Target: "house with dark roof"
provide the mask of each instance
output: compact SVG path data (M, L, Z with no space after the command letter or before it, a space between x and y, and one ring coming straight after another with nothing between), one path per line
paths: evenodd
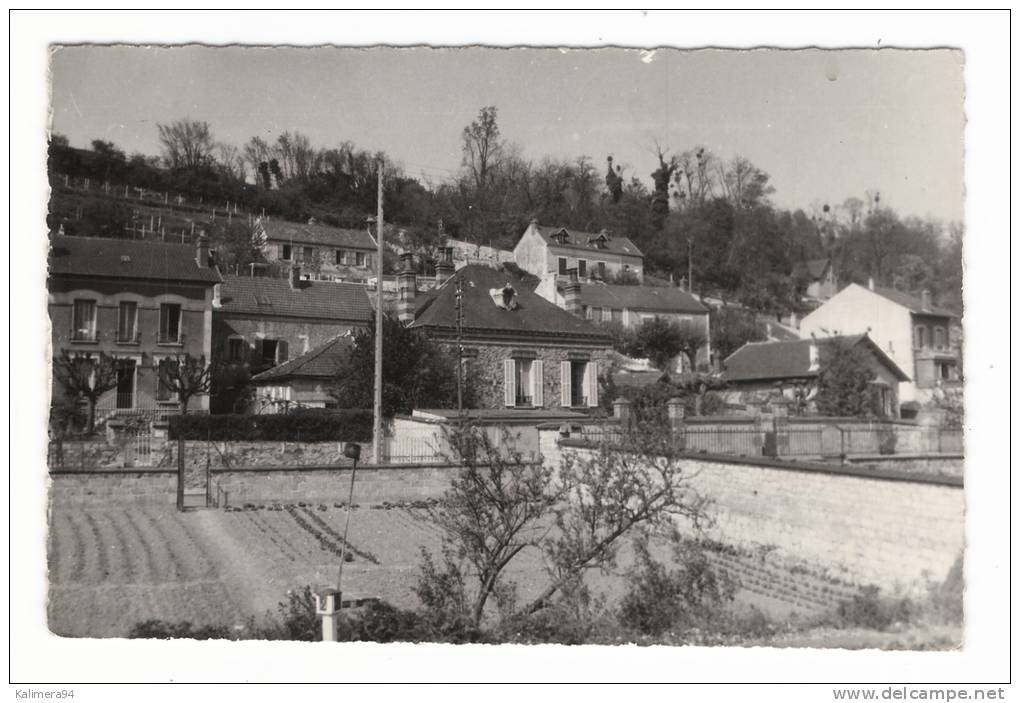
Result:
M299 265L304 278L311 280L350 281L364 281L376 274L377 241L368 229L347 229L328 226L312 220L304 224L271 219L258 221L265 236L264 254L267 260L284 266Z
M330 393L331 386L337 374L346 360L353 343L353 335L347 331L279 365L257 374L251 380L256 389L255 402L255 412L260 413L286 412L289 408L327 408L336 407L336 401Z
M643 253L627 237L614 235L605 230L595 233L586 232L559 227L544 226L532 221L514 248L513 255L515 263L526 271L541 278L549 274L565 277L570 269L577 269L578 275L582 280L590 278L602 280L625 273L635 275L639 281L643 275Z
M824 337L778 342L754 342L745 344L724 360L723 378L729 388L724 394L726 402L754 407L777 402L794 402L798 395L807 403L806 411L811 412L819 374L834 346L840 344L860 348L866 353L873 376L870 380L875 415L886 417L898 417L897 388L899 383L910 380L906 373L866 334Z
M804 296L810 300L819 301L829 300L838 290L838 283L831 259L826 258L803 261L795 265L791 275L796 280L803 281L806 286Z
M97 400L97 423L116 415L141 415L154 419L159 415L176 413L178 399L159 379L172 358L185 354L210 360L213 290L222 278L210 264L209 241L203 236L193 245L120 239L56 236L51 239L47 285L53 352L107 353L118 360L117 386ZM209 397L198 396L190 407L194 410L209 410ZM55 383L54 399L64 391Z
M643 321L657 318L666 319L697 330L703 335L705 342L698 352L699 364L709 365L711 351L709 345L709 308L688 292L676 287L660 287L606 284L599 282L572 282L573 270L569 270L567 276L547 275L535 289L539 295L571 313L597 323L616 322L627 328L638 327Z
M955 311L933 304L930 293L924 291L918 296L898 290L876 286L871 282L866 286L850 284L801 320L800 330L801 336L840 334L867 334L910 377L899 385L900 402L917 402L923 405L931 400L933 389L960 384L960 348L953 343L953 328L958 327L960 318Z
M413 263L405 253L398 279L397 317L412 328L420 330L454 354L458 354L458 314L461 320L462 363L482 408L556 409L561 408L589 409L598 407L600 369L608 369L607 359L611 346L609 336L590 322L571 314L536 294L522 277L507 269L474 264L463 267L426 295L418 295Z
M303 280L296 265L287 279L263 277L226 276L214 301L212 332L214 358L222 362L245 365L252 374L257 374L306 354L341 335L367 328L375 314L366 288L363 284Z

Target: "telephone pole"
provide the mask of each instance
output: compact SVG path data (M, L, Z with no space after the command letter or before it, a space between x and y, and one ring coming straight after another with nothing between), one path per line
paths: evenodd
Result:
M376 263L377 273L376 328L374 396L373 437L373 456L376 464L382 463L383 455L382 414L382 386L383 378L382 374L383 354L383 258L384 254L383 239L384 214L383 209L383 160L379 158L378 165L377 219L377 259Z
M463 342L462 338L463 320L463 291L461 279L458 277L456 281L456 305L457 339L458 356L457 377L457 406L459 415L463 413L462 389L463 381Z

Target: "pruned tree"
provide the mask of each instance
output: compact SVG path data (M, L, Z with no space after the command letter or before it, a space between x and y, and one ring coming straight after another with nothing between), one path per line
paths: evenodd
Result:
M690 489L690 477L669 434L656 428L628 431L614 441L582 452L565 454L558 470L541 462L525 459L505 437L498 443L479 428L464 423L448 431L452 460L463 467L432 516L443 532L444 565L439 569L427 553L418 587L419 594L435 594L435 584L460 584L465 594L452 602L462 604L464 620L476 629L482 625L487 602L496 599L505 618L528 617L553 604L557 595L584 589L584 575L593 569L613 569L621 542L637 528L672 535L679 520L697 531L705 517L705 501ZM548 582L541 592L523 607L517 606L514 584L505 577L508 567L527 549L538 549L546 558Z
M189 354L183 354L163 359L160 363L158 371L159 375L159 382L163 388L177 396L181 415L187 414L188 404L193 397L209 392L213 375L212 366L206 362L204 355L196 357Z
M99 398L105 393L116 388L118 366L115 358L106 353L76 352L72 353L63 349L54 359L53 364L54 375L63 388L75 399L81 398L87 401L87 432L92 433L95 427L96 404Z
M157 124L164 160L171 169L198 170L209 168L215 163L214 154L216 144L207 122L184 118L168 124Z
M651 174L654 185L654 189L651 200L651 207L653 223L657 230L661 230L665 224L669 211L669 187L674 175L681 166L678 157L674 155L668 158L661 146L656 142L655 151L660 166Z

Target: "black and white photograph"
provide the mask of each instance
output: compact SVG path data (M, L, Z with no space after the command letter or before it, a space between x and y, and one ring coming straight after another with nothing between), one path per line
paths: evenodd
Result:
M971 392L973 338L970 251L998 236L971 228L967 160L967 52L955 45L558 45L273 43L153 42L125 31L119 41L51 41L46 48L46 138L33 147L45 164L45 207L21 234L42 244L38 289L15 292L46 327L39 348L47 384L32 386L47 421L25 429L44 450L38 465L42 636L69 643L116 640L120 651L172 641L233 657L245 647L312 646L323 656L371 643L382 653L443 644L446 654L562 651L673 657L689 651L962 655L971 641L967 593L984 575L969 567L972 475L973 424L1009 405ZM322 675L360 681L356 670Z

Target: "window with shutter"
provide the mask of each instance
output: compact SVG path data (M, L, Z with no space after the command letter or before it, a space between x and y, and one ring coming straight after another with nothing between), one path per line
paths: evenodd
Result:
M516 393L515 382L515 368L513 359L504 359L504 402L506 407L513 407L515 404Z
M566 407L570 407L572 398L571 389L571 375L572 365L570 361L561 361L561 406Z
M586 365L589 378L588 401L589 407L596 407L599 405L598 390L598 367L597 362L591 361Z
M544 366L542 360L537 360L533 362L533 372L532 377L533 381L533 405L536 407L544 407Z
M284 340L278 340L276 348L276 364L278 365L288 361L288 343Z

